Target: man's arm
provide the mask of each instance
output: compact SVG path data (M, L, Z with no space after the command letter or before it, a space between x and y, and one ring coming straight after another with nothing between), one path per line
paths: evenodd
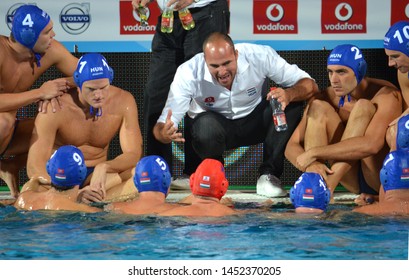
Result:
M399 93L394 89L385 87L381 89L383 93L378 95L376 105L377 109L365 131L363 136L348 138L334 144L326 146L313 148L306 152L313 161L318 160L334 160L338 161L359 160L376 154L385 146L385 136L389 123L394 119L400 115L401 109L401 103L398 97ZM353 124L348 122L347 128L351 125L360 125L358 124Z
M49 113L39 114L36 116L33 132L31 137L30 146L28 154L27 165L27 174L29 178L37 177L41 177L49 179L46 169L46 164L51 155L54 145L56 135L58 128L59 120L61 112L54 113L50 112Z
M409 82L408 73L401 73L400 71L396 71L398 72L398 80L400 88L402 93L403 99L403 110L407 110L409 107ZM409 113L409 112L405 112L408 113Z
M121 94L122 103L127 105L126 110L124 110L124 115L121 127L120 126L119 137L122 153L113 159L100 164L96 165L92 179L91 185L96 184L98 180L100 185L104 182L93 177L98 174L115 173L120 173L132 169L140 159L142 155L142 137L139 124L137 107L134 97L128 92L125 94Z
M183 137L182 133L178 132L176 131L178 131L177 127L175 127L174 123L171 119L172 115L172 112L173 111L169 110L167 115L166 122L167 123L157 122L153 129L153 134L156 139L162 143L167 144L173 142L171 141L178 142L185 142L185 140Z
M67 92L68 87L68 82L66 78L58 78L60 79L51 80L44 83L42 85L40 88L22 92L18 93L2 93L1 96L2 102L0 102L0 112L7 112L14 111L20 108L38 101L44 100L48 100L62 95Z
M286 106L290 103L294 101L300 101L309 100L314 97L317 96L319 91L318 86L313 79L308 78L304 78L299 81L293 86L285 89L281 88L276 88L269 92L267 99L276 98L281 104L284 111Z
M53 48L50 49L50 53L49 54L47 50L47 55L53 56L49 58L53 61L53 63L59 71L67 77L72 77L75 70L77 66L78 58L71 54L60 42L56 41L54 41Z

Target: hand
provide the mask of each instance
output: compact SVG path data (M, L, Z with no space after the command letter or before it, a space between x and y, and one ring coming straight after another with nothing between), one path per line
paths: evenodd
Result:
M62 103L59 96L56 97L49 100L39 101L38 104L38 111L44 113L46 113L48 104L51 103L52 108L52 112L55 113L57 110L57 108L60 109L62 108Z
M44 83L43 84L39 89L41 93L40 99L44 101L45 100L49 100L56 97L60 96L66 93L69 88L68 82L67 79L63 78L58 78L60 79L51 80Z
M94 188L89 185L81 189L78 196L77 201L81 203L89 204L93 202L101 202L104 200L105 196L103 191L99 188Z
M170 6L174 5L172 9L177 11L187 7L193 3L195 1L193 0L169 0L168 4L167 2L167 7L172 7Z
M315 161L307 167L305 171L308 172L316 173L320 174L323 178L325 182L327 182L328 176L326 175L331 174L335 173L327 166L323 163L316 161Z
M144 6L142 7L148 6L149 3L153 1L154 0L132 0L132 6L134 10L136 10L140 7L138 6Z
M106 194L107 169L109 167L104 163L100 163L95 166L90 182L90 187L95 190L101 190L103 194L103 198L105 198Z
M181 136L183 136L181 132L177 132L177 128L174 127L174 122L171 120L172 112L173 111L169 110L167 115L166 122L160 131L161 142L167 144L172 142L185 142L185 139Z
M296 158L296 167L300 170L304 172L305 172L308 166L315 161L316 161L316 158L311 156L311 149L307 151L306 151L300 155Z
M272 98L276 98L281 104L282 109L285 110L286 106L290 103L288 96L285 91L284 89L280 88L273 87L267 95L267 100L271 100Z

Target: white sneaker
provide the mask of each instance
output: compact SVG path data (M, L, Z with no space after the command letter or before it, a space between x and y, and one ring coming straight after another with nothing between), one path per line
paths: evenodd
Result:
M270 174L266 175L261 175L258 180L257 182L256 189L258 195L260 195L268 197L283 197L287 196L287 192L283 189L281 185L281 181L276 177L275 176Z
M174 179L172 179L170 187L171 190L190 190L190 178L188 175L184 174L183 175Z

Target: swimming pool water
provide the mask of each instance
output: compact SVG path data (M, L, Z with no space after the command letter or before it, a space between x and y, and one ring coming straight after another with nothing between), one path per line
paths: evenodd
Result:
M172 260L184 259L193 260L312 260L408 260L408 239L409 219L400 217L373 217L350 212L351 206L331 205L327 213L317 216L294 215L288 208L273 208L266 212L248 214L237 217L213 218L194 218L142 216L135 216L106 213L87 214L81 213L36 211L30 212L18 211L12 206L0 207L0 259L9 260L159 260L167 259ZM238 208L251 208L251 205L241 204Z

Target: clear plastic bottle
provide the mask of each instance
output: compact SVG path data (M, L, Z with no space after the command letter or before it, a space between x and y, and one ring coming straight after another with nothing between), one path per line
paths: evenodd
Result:
M184 9L179 10L178 14L183 27L186 30L190 30L194 28L195 26L195 22L188 8L184 8Z
M278 132L287 130L288 127L286 119L285 113L282 109L281 104L277 99L273 98L270 101L272 111L272 115L276 131L278 131ZM275 89L276 88L271 88L270 91Z
M161 32L166 33L172 33L173 31L173 21L174 19L173 10L169 8L167 8L163 11L162 15L161 24Z
M140 20L140 25L143 26L147 26L148 24L148 9L145 7L140 5L137 10Z

